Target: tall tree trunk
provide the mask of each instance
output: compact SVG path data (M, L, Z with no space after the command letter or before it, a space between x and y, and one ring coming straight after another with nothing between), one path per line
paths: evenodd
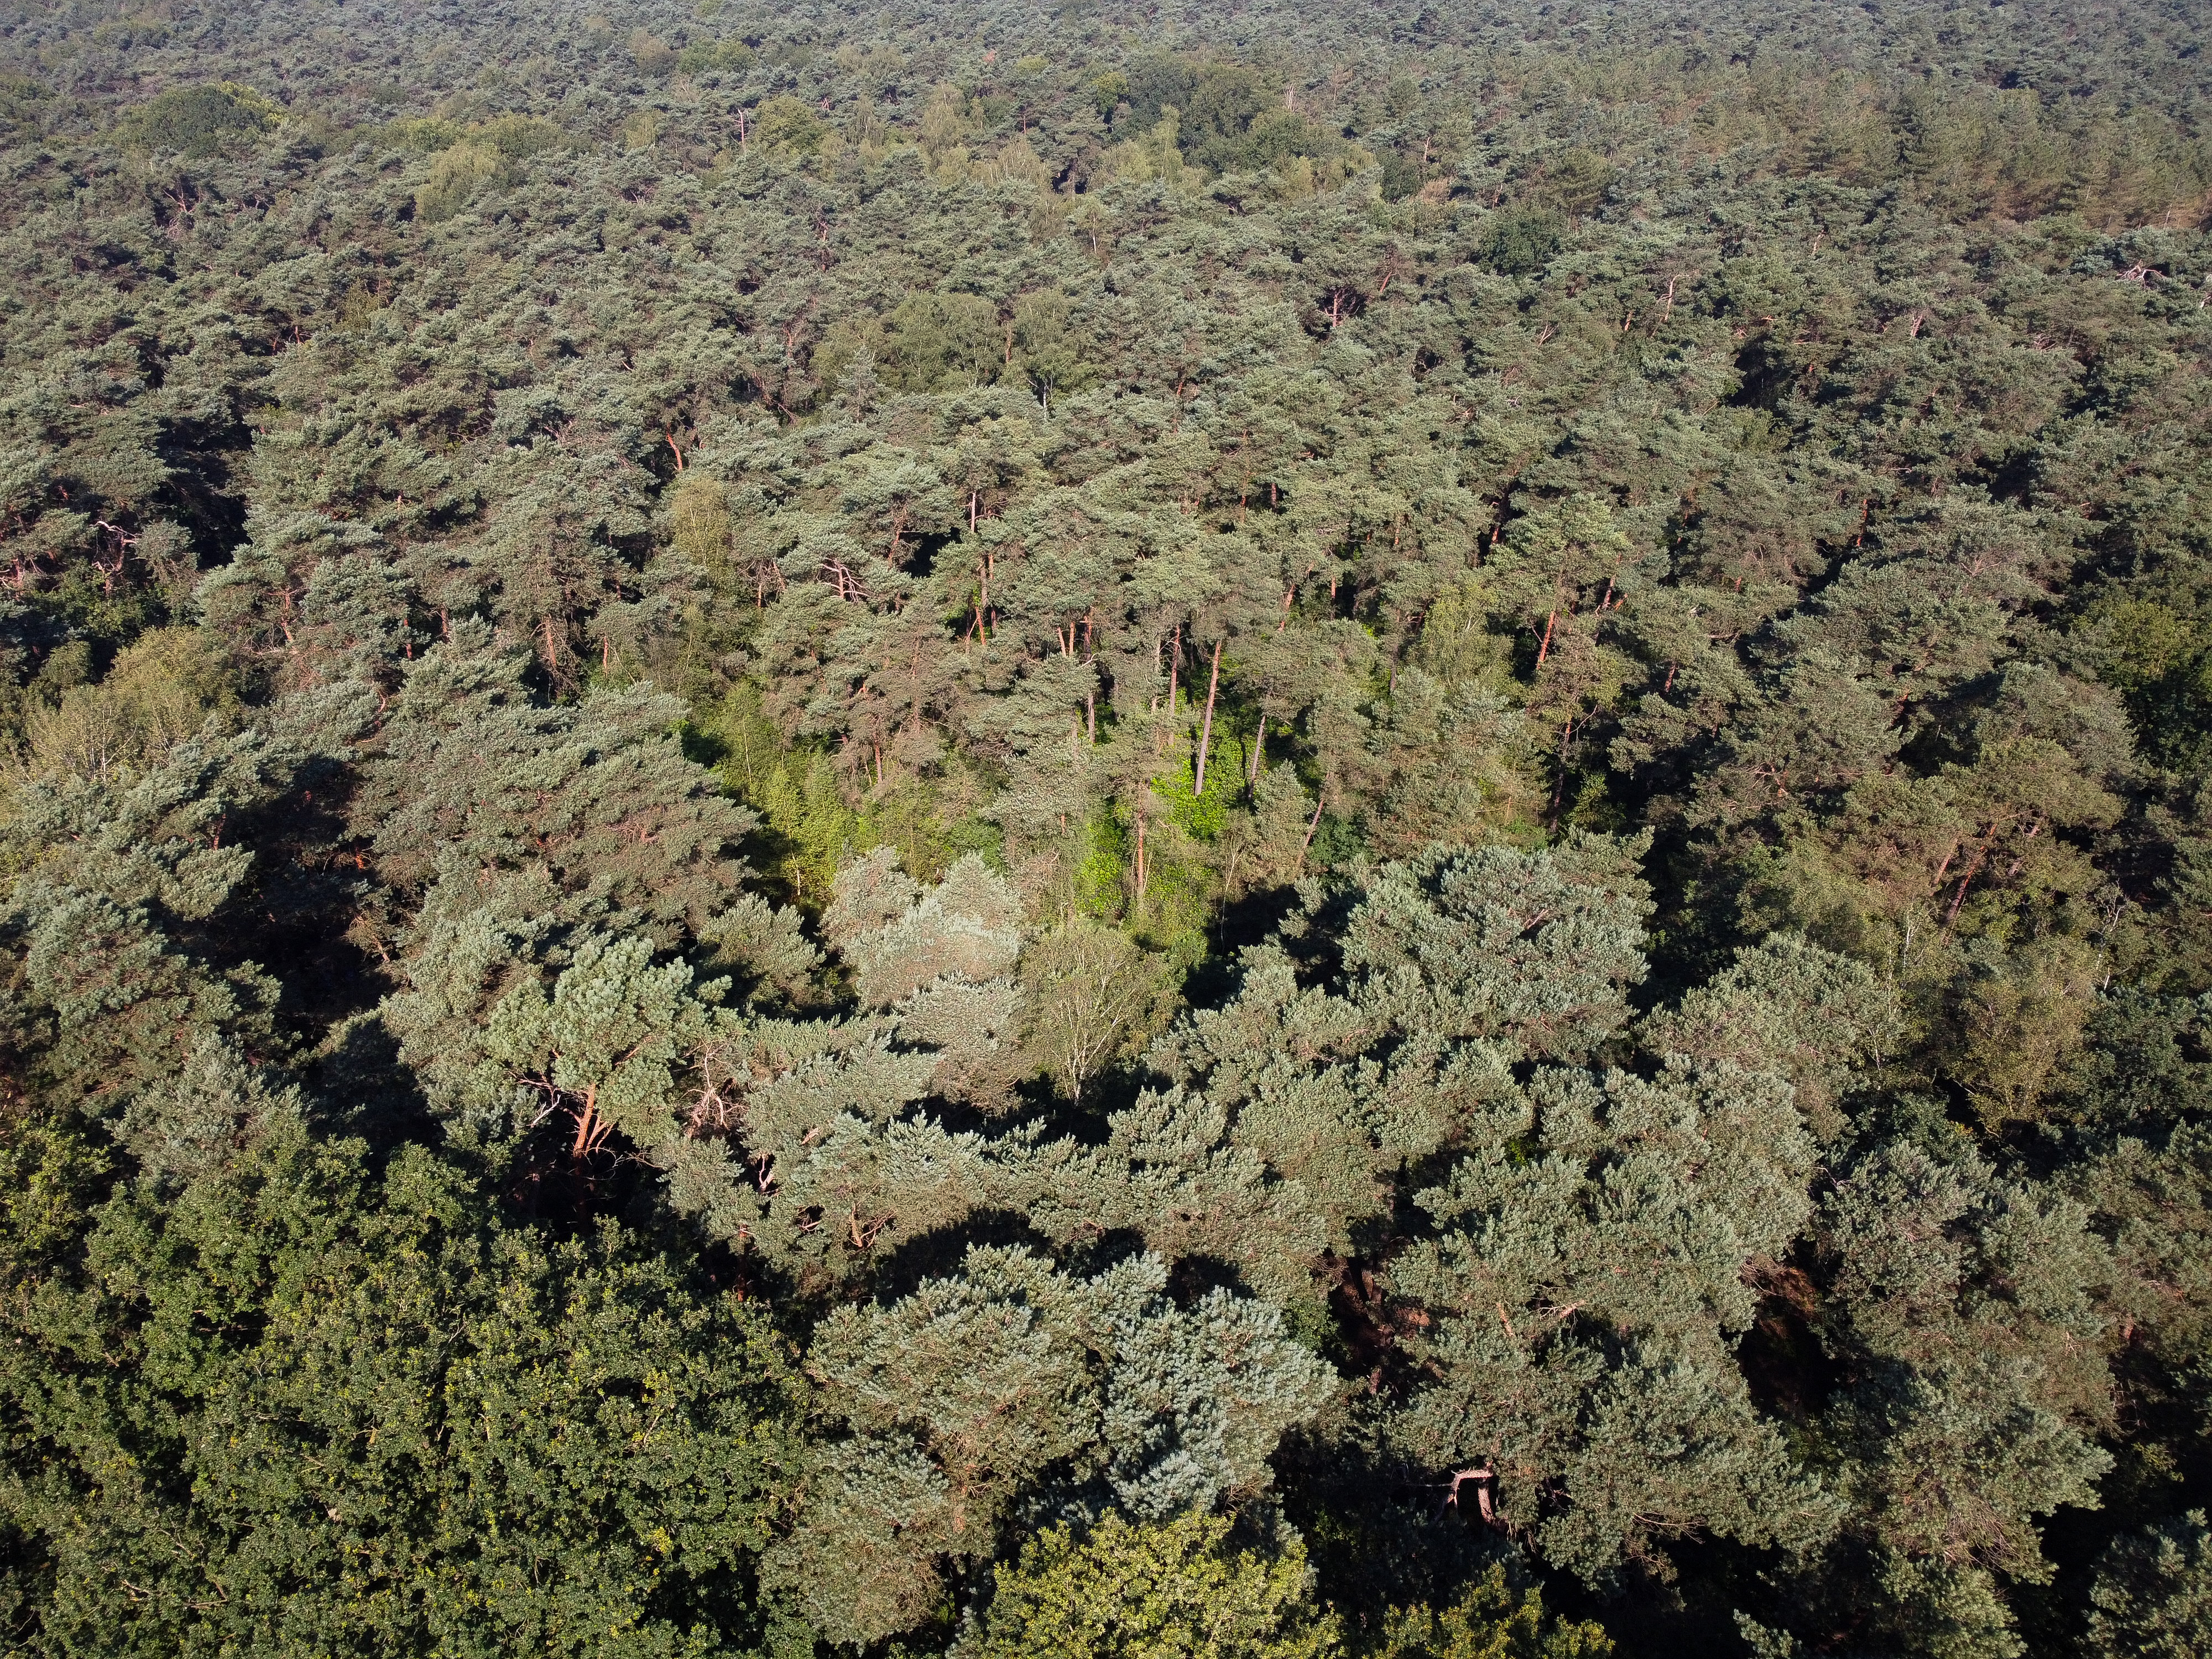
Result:
M1164 754L1168 735L1175 721L1180 656L1180 624L1175 629L1170 659L1170 683L1167 697L1167 724L1155 727L1154 736L1156 755Z
M1208 696L1202 726L1201 738L1194 773L1194 796L1203 796L1205 777L1210 744L1211 730L1217 692L1222 641L1218 638L1212 655Z
M571 1150L571 1158L580 1158L590 1149L593 1131L596 1127L595 1102L596 1089L586 1089L583 1109L577 1116L577 1129Z

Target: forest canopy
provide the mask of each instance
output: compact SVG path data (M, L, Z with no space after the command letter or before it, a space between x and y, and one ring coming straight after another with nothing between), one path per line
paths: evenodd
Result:
M0 36L0 1622L27 1655L1184 1656L1227 1659L2111 1659L2212 1650L2212 96L2203 9L2174 0L1036 4L21 0Z

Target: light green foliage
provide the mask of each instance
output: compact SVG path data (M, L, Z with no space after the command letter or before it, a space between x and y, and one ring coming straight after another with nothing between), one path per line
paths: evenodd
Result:
M1545 1617L1540 1590L1515 1589L1502 1565L1494 1565L1456 1601L1438 1611L1426 1607L1390 1609L1379 1632L1352 1646L1353 1653L1375 1659L1604 1659L1613 1651L1613 1644L1598 1624Z
M752 68L757 56L743 40L727 39L711 41L696 41L685 46L677 57L677 66L688 74L715 73L739 75Z
M1497 606L1492 585L1479 576L1468 574L1440 593L1423 619L1416 660L1433 678L1448 686L1472 684L1501 693L1510 690L1508 638L1491 630L1490 619Z
M428 176L416 193L416 210L427 223L435 223L455 216L486 187L508 180L506 160L495 147L472 139L465 139L439 151L429 163Z
M904 391L929 392L946 384L986 385L997 377L1002 364L1002 334L997 307L978 295L954 294L916 295L902 301L885 317L878 368L890 385Z
M1085 1084L1133 1048L1141 1047L1164 1023L1175 1002L1168 965L1163 958L1143 951L1122 932L1075 915L1042 936L1025 951L1021 967L1026 1001L1024 1047L1079 1105Z
M836 869L852 852L861 834L857 818L836 785L831 768L818 757L795 756L774 766L755 791L760 811L784 850L775 866L801 901L823 902L831 891Z
M674 552L724 583L730 580L733 538L728 489L719 481L702 475L680 478L668 499L670 539Z
M68 687L55 708L34 710L25 721L23 769L30 773L65 771L94 778L112 769L137 770L160 761L177 743L198 732L210 714L229 714L236 709L236 689L228 665L209 650L209 641L196 630L166 629L151 631L125 651L96 684Z
M1166 805L1169 819L1201 842L1218 840L1228 822L1230 801L1237 792L1235 762L1238 757L1233 752L1222 754L1209 772L1204 794L1194 793L1194 762L1186 761L1178 774L1151 781L1150 791Z
M1000 1565L979 1653L1000 1659L1048 1652L1098 1659L1324 1659L1341 1651L1334 1622L1313 1607L1303 1549L1293 1542L1273 1555L1236 1547L1228 1523L1198 1515L1159 1526L1139 1526L1109 1515L1079 1537L1065 1525L1048 1530L1024 1548L1018 1564Z
M780 94L763 101L759 109L757 127L758 140L764 147L800 155L810 153L820 146L825 131L817 116L801 101L788 94Z
M1072 873L1073 896L1081 913L1100 921L1116 921L1127 905L1124 890L1131 848L1118 817L1109 813L1093 817L1085 826L1081 854Z

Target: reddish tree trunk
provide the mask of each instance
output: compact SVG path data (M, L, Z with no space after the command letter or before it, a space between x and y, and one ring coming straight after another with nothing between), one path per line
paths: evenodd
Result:
M1202 796L1210 744L1211 729L1216 698L1222 642L1218 638L1212 656L1208 694L1194 775L1194 795Z

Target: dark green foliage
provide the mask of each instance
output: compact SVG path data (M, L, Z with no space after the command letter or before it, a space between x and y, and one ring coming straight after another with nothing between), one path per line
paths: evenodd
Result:
M1475 261L1491 270L1507 276L1530 276L1542 271L1558 254L1562 246L1561 228L1555 216L1543 209L1511 209L1499 211L1486 222L1474 251Z
M276 108L269 100L237 86L200 84L173 87L158 95L131 116L130 131L134 140L154 151L172 152L197 161L210 158L229 139L258 132L272 124Z
M2090 1620L2092 1650L2100 1654L2142 1656L2144 1659L2170 1659L2202 1651L2212 1637L2212 1553L2203 1511L2193 1511L2144 1534L2115 1541L2101 1559L2092 1597L2094 1607Z
M380 1171L356 1142L321 1139L233 1061L187 1079L137 1134L146 1182L108 1201L84 1238L82 1267L12 1310L5 1378L9 1515L40 1601L40 1646L53 1652L402 1651L690 1652L761 1625L750 1573L791 1456L785 1376L767 1331L750 1312L612 1224L566 1243L499 1227L465 1176L422 1149L404 1152Z

